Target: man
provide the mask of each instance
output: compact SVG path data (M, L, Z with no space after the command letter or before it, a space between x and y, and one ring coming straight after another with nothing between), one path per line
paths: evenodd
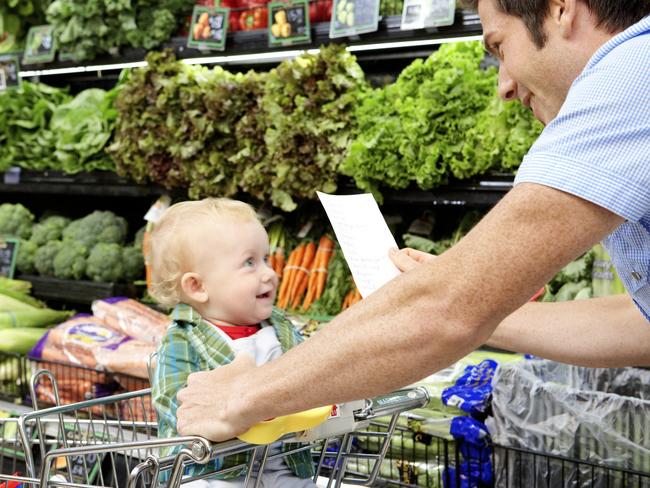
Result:
M393 252L391 257L404 273L341 315L318 334L278 360L255 370L251 358L240 357L230 366L190 376L187 388L179 393L178 427L182 434L200 434L216 441L231 438L262 420L317 406L377 395L414 382L446 366L485 343L566 362L594 366L650 365L650 16L650 2L602 0L475 0L483 26L486 47L500 59L499 92L504 99L520 99L547 127L524 160L514 187L459 244L435 259L412 251ZM603 239L630 294L575 302L553 304L525 302L561 268Z

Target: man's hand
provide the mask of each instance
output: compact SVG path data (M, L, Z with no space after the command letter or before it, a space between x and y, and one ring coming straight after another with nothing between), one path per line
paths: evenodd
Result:
M247 431L257 421L247 419L242 416L233 402L241 399L239 392L243 392L244 378L251 375L256 368L254 359L249 354L240 354L231 364L209 371L193 373L188 378L188 386L178 392L177 397L180 405L177 411L177 430L182 435L198 435L213 441L224 441L235 437Z
M405 272L415 268L422 264L435 259L436 256L431 254L410 248L406 248L399 250L392 248L389 252L389 256L395 265L401 272Z

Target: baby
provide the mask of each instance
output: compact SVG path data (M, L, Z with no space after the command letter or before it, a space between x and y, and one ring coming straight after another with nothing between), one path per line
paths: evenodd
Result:
M159 438L178 436L176 428L177 392L185 386L188 376L193 372L212 369L230 363L239 352L246 352L255 358L257 366L276 358L303 340L280 311L273 306L278 284L277 275L267 263L269 248L268 236L252 208L243 202L222 198L208 199L178 203L167 209L151 234L151 295L162 305L173 307L172 321L158 349L157 363L152 381L152 400L158 414ZM261 477L262 487L305 488L317 486L310 479L315 473L310 451L306 450L268 461ZM226 457L204 465L191 465L185 473L191 476L250 462L251 454L245 453ZM209 488L243 486L245 468L207 479L193 482L192 486ZM299 444L278 444L272 446L271 453L293 449Z

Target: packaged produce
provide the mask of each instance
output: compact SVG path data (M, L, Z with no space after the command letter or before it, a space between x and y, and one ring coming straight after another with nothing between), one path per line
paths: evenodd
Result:
M99 318L86 314L80 314L49 331L30 353L31 359L63 362L93 368L97 368L147 378L147 361L150 354L154 352L155 348L153 344L135 340L110 328Z
M157 344L164 335L170 321L167 316L148 307L134 300L123 297L115 297L92 302L92 309L94 316L99 318L109 327L118 332L142 341Z

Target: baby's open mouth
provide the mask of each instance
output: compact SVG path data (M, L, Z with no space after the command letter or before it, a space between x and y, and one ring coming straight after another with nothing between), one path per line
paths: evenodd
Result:
M259 299L271 298L271 293L270 291L259 295L257 295L258 300Z

